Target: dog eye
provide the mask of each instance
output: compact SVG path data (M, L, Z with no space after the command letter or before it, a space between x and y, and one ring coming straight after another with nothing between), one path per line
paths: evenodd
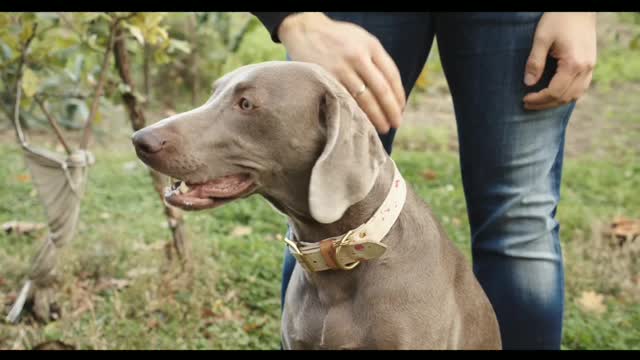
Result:
M246 111L251 110L253 109L253 105L249 100L245 98L241 98L239 102L239 105L241 109Z

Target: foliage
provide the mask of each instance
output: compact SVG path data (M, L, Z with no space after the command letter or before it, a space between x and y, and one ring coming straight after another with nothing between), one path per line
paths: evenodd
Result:
M141 70L146 61L148 79L144 79L145 71L136 71L138 83L150 84L160 101L169 101L192 93L194 78L202 85L195 97L205 99L213 81L223 73L247 63L285 58L283 48L264 40L268 35L256 18L247 13L191 13L169 14L160 12L146 13L0 13L0 98L5 118L10 120L19 53L23 43L37 22L36 34L27 56L23 87L25 96L21 105L25 126L37 126L46 120L33 101L34 95L46 99L61 124L68 129L79 128L87 117L91 98L87 98L96 82L111 23L114 17L126 17L121 26L126 30L125 36L136 40L128 42L128 49L134 62L133 67ZM113 66L108 73L102 105L103 110L98 112L95 122L103 121L105 108L119 104L121 92L131 91L120 80ZM153 106L146 97L150 91L146 90L133 94Z

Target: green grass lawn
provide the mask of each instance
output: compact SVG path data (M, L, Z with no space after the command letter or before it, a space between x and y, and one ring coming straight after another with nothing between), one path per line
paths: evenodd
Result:
M133 152L97 149L97 165L92 169L78 235L62 255L58 300L63 318L44 326L27 322L17 326L0 323L0 348L29 348L42 341L57 339L81 348L136 349L274 349L279 347L279 297L283 243L278 239L285 232L285 219L258 196L211 211L186 214L188 234L192 242L194 265L192 281L185 281L174 264L172 271L160 271L166 264L162 247L170 239L163 215L145 168L137 161ZM624 157L605 161L572 158L566 161L562 202L558 213L567 266L567 285L564 347L568 349L640 349L640 304L637 298L614 286L612 282L624 280L591 270L598 267L587 255L599 237L594 236L594 224L604 224L617 215L636 215L640 213L640 164ZM445 150L413 152L398 148L393 155L406 178L432 207L454 242L469 256L468 226L456 154ZM0 177L5 178L0 194L0 223L13 220L44 221L43 212L29 182L24 182L25 167L16 146L3 144L0 148ZM0 303L8 303L21 284L21 280L40 241L40 237L19 237L2 233L0 237ZM607 312L598 315L584 310L575 302L582 292L591 290L603 294ZM115 279L128 286L102 286ZM432 172L428 179L423 176L425 171ZM631 261L607 258L603 261Z
M83 349L277 349L279 345L280 282L284 245L281 240L287 222L263 200L255 197L214 210L187 214L186 221L192 248L194 268L190 276L180 272L177 264L168 265L163 249L170 237L160 203L151 186L151 180L128 144L113 147L108 139L95 148L97 163L91 170L78 235L61 254L57 300L63 317L46 325L36 324L27 316L17 327L0 321L0 349L28 349L45 340L59 340ZM639 50L612 36L604 37L594 77L595 86L612 92L602 103L615 109L602 115L599 106L593 106L599 121L614 121L612 126L596 129L589 139L596 138L597 154L589 153L565 159L561 204L558 211L566 272L566 304L563 349L640 349L640 260L640 238L623 246L612 246L602 233L617 216L640 219L640 152L637 146L640 135L640 110L633 92L616 91L621 84L638 83ZM430 205L453 241L469 257L469 232L456 152L451 150L448 130L444 128L412 129L404 127L398 136L393 156L406 178ZM0 224L13 220L44 221L43 209L29 181L21 154L10 136L4 136L0 148ZM0 305L4 305L2 317L6 314L44 234L20 237L2 232L0 236ZM437 58L431 57L429 70L437 74L441 72ZM265 44L266 34L248 45Z

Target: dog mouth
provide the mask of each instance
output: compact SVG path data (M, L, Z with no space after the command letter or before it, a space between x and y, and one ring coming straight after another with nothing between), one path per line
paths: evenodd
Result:
M200 210L212 208L219 206L239 198L250 195L255 188L255 183L248 174L234 174L221 177L201 183L191 183L179 180L175 182L171 186L167 188L164 197L166 202L171 205L186 210Z

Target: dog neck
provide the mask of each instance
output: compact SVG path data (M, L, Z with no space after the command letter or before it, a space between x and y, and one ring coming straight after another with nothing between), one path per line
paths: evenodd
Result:
M395 166L392 160L389 157L381 167L375 183L370 191L365 198L347 209L341 219L331 224L323 224L314 220L308 211L308 207L304 207L305 211L297 211L292 207L284 206L284 212L288 215L294 236L296 240L312 243L318 242L324 239L334 237L345 233L363 224L369 220L384 201L388 194L394 176Z

